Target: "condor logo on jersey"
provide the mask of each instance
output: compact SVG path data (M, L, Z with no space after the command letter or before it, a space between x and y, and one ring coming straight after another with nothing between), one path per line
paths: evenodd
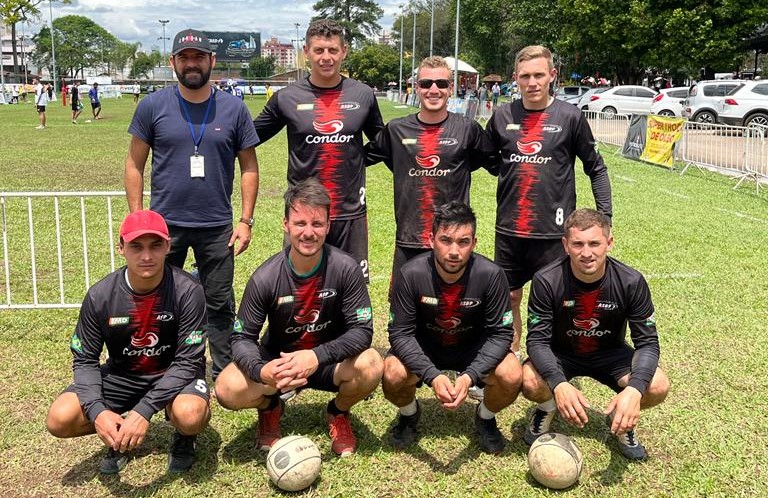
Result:
M294 321L299 324L303 325L304 324L314 323L318 320L319 316L319 310L315 309L309 311L303 315L294 315Z
M415 158L416 162L420 167L425 168L433 168L437 166L440 162L440 157L437 155L431 155L423 157L416 155Z
M612 332L609 330L596 330L600 323L598 319L594 318L582 319L573 318L573 324L577 328L566 331L566 335L572 337L576 336L587 337L601 337Z
M574 318L573 320L574 326L580 329L585 330L591 330L595 328L599 325L599 320L594 318L584 319L578 319Z
M152 332L148 332L140 336L138 334L131 336L131 345L136 348L150 348L155 346L159 341L159 340L156 334Z
M328 135L340 132L343 128L343 122L339 120L330 120L332 121L322 122L313 121L313 126L316 131L323 134Z
M517 147L521 154L530 155L536 154L541 151L542 147L541 142L535 141L526 143L517 141Z
M437 318L436 317L435 321L439 327L445 330L451 330L457 328L461 324L461 320L456 317L451 317L447 319Z

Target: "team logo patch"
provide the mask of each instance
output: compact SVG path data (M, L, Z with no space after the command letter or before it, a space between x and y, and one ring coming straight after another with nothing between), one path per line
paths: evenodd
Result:
M402 144L407 145L413 145L417 144L417 139L415 138L403 138L401 141Z
M357 102L343 102L339 104L339 108L342 110L356 110L360 108L360 104Z
M458 145L458 140L454 138L441 138L438 142L439 145L446 146L453 146Z
M510 309L509 311L505 312L503 316L502 323L503 326L508 326L513 323L513 313Z
M422 304L433 305L438 305L438 299L435 297L425 296L421 296L420 300Z
M361 308L356 310L356 314L358 322L364 322L372 320L372 311L371 307Z
M529 311L528 320L529 325L536 325L540 323L541 323L542 319L540 316L535 313Z
M526 155L531 155L536 154L541 151L542 147L541 142L535 141L525 143L523 142L517 141L517 147L520 153Z
M437 166L440 162L440 157L437 155L430 155L428 156L415 156L416 163L423 168L433 168Z
M243 333L244 329L242 320L238 318L239 319L236 319L233 325L233 331L236 333Z
M185 344L190 345L200 344L202 341L202 330L196 330L191 332L185 340Z
M656 324L656 322L655 313L645 319L644 324L646 326L655 326Z
M437 325L441 328L445 330L451 330L457 328L461 324L461 320L456 317L451 317L447 319L436 318L435 321Z
M333 297L337 295L337 292L333 289L324 289L318 292L318 298L323 299L325 299Z
M542 130L543 132L554 133L559 133L562 131L562 127L558 125L553 125L550 124L542 126Z
M574 326L581 330L591 330L596 329L599 325L599 320L595 318L583 319L578 319L574 318L573 320Z
M130 320L130 317L110 317L108 321L108 325L111 326L116 326L125 325L129 324Z
M481 300L473 298L462 298L459 304L462 307L467 308L471 308L479 306L481 304Z
M132 336L131 341L131 345L136 348L151 348L158 344L159 340L158 336L152 332L147 332L140 337L136 335Z
M394 312L390 311L389 314L389 319L388 323L389 325L393 325L395 320L395 316Z
M322 134L328 135L338 133L342 130L344 126L342 121L338 120L332 120L325 122L321 122L313 121L313 126L316 131Z
M564 300L563 303L563 307L567 308L571 308L575 306L575 300Z
M295 302L294 301L294 296L292 295L287 295L289 296L284 296L278 297L277 301L277 305L279 306L283 304L287 304Z
M294 315L294 321L299 324L305 324L314 323L318 320L319 316L319 310L315 309L309 311L302 315Z
M506 130L509 131L516 131L521 129L521 125L519 124L514 123L510 123L506 125Z
M73 334L71 338L70 345L71 349L81 353L83 352L82 345L82 344L79 338L76 334Z
M314 110L314 105L313 103L309 103L307 104L297 104L297 108L296 106L297 111L309 111Z
M173 313L165 311L163 311L156 316L156 320L162 322L168 322L173 321L174 317Z

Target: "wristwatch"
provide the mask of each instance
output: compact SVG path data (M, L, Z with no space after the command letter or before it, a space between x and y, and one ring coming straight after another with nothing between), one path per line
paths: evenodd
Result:
M252 218L247 218L241 217L243 218L240 218L239 222L247 225L252 228L254 223L254 219Z

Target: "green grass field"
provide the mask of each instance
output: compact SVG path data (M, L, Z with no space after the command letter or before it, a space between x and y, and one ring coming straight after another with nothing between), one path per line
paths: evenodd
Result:
M673 383L667 403L642 414L638 435L649 450L650 460L633 464L621 457L600 413L612 394L588 379L578 381L592 405L589 424L581 431L557 421L554 429L573 436L585 455L581 482L562 496L768 496L768 426L765 416L768 399L768 267L765 253L768 229L768 196L748 187L732 192L733 181L718 175L692 172L682 177L668 170L626 160L605 149L614 195L615 256L645 273L654 297L662 348L661 365ZM97 468L105 449L96 436L60 441L46 433L43 420L50 402L72 379L68 341L78 316L75 310L0 310L0 393L0 496L96 497L101 496L281 496L269 482L264 467L265 455L254 449L255 411L227 412L214 403L212 423L199 439L199 460L191 473L180 477L166 475L166 453L172 431L160 415L154 418L148 439L119 477L100 477ZM353 410L353 424L360 442L358 454L342 460L333 456L320 412L330 395L306 391L288 405L282 432L308 435L321 447L323 471L315 486L297 496L431 497L438 496L547 496L556 494L537 485L527 473L526 448L521 436L533 405L521 398L497 418L508 443L502 456L481 454L472 433L473 402L450 414L440 409L427 387L418 391L424 410L419 443L407 452L395 452L385 439L396 411L379 392ZM134 108L130 99L104 101L103 121L71 125L68 110L56 102L49 107L49 129L36 131L37 119L31 105L0 106L0 191L122 190L122 168L129 139L126 131ZM286 140L284 132L257 150L262 172L253 245L237 259L235 285L238 298L250 273L281 246L281 195L285 188ZM371 282L375 319L375 346L386 349L386 294L393 247L392 184L390 172L380 164L368 170ZM472 202L479 218L479 252L492 256L496 181L482 170L475 173ZM8 232L24 235L26 207L8 206ZM79 242L79 215L68 214L63 243L77 248ZM578 172L580 205L594 205L585 175ZM81 282L69 292L82 296L82 271L74 262L66 271ZM411 112L380 102L386 119ZM262 97L246 101L254 114L264 105ZM115 221L125 215L125 202L115 202ZM24 260L23 247L11 246L10 257ZM104 266L92 270L92 282L104 274ZM20 294L29 284L19 277ZM41 251L53 250L42 241Z

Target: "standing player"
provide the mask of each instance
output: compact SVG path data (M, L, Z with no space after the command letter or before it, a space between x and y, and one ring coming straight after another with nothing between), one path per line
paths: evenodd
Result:
M562 243L567 254L536 273L533 279L529 301L527 348L530 357L523 367L523 394L539 404L523 437L529 445L541 434L548 432L556 408L565 420L581 428L589 421L585 409L590 406L583 393L567 381L576 376L588 376L616 391L604 412L609 417L610 431L617 436L622 453L629 459L644 459L647 453L634 434L640 411L659 404L666 398L670 384L663 371L658 368L659 346L650 291L644 278L639 272L608 256L613 244L609 217L592 209L578 209L567 218ZM628 324L634 349L627 344L625 338Z
M94 120L102 119L100 115L101 111L101 106L100 99L99 95L98 82L94 82L92 87L89 91L89 97L92 109L92 112Z
M542 46L528 46L517 53L515 67L515 78L520 88L522 99L500 106L491 117L487 131L496 149L500 150L495 251L495 262L505 270L509 284L514 320L515 337L511 348L518 352L522 326L520 310L522 288L536 271L562 254L561 238L565 216L576 208L576 199L574 165L576 157L582 160L584 171L590 178L597 209L611 217L611 190L606 166L596 149L596 143L586 120L576 107L550 97L550 84L556 77L551 51Z
M354 259L345 253L324 243L330 228L329 212L331 200L325 188L315 179L308 179L290 187L285 195L285 215L283 226L289 240L289 246L263 263L253 274L247 284L240 306L232 340L233 362L221 374L216 383L217 398L222 406L231 409L257 408L259 420L258 447L268 450L281 435L280 420L285 407L280 393L306 387L338 393L327 405L325 418L332 440L332 450L341 457L354 453L357 443L348 418L350 408L373 392L378 385L382 374L382 361L378 352L370 348L373 333L371 305L365 283ZM258 339L265 321L269 322L266 333Z
M143 206L144 170L150 149L152 150L151 207L166 217L172 238L172 249L167 261L174 266L183 267L188 251L192 249L206 297L209 322L207 326L213 380L231 360L229 341L235 314L233 293L234 257L246 250L250 243L254 209L258 188L258 164L254 147L258 142L247 107L242 101L212 87L210 77L216 61L207 34L187 28L175 35L170 62L180 83L151 93L139 102L129 129L132 138L125 166L125 184L129 207L133 212ZM233 230L232 195L236 157L241 169L241 215Z
M366 161L372 163L383 160L393 174L396 232L396 242L392 273L393 279L405 262L422 253L430 251L435 208L453 200L469 204L471 172L480 166L494 163L493 147L478 123L447 110L448 100L452 92L452 71L443 58L435 56L423 59L418 70L417 90L421 104L419 112L406 117L394 119L388 123L373 142L366 145Z
M164 409L175 430L169 458L169 471L184 472L194 463L195 437L206 427L210 417L208 388L204 379L205 357L203 327L206 321L203 289L189 274L164 263L170 248L170 237L163 217L152 211L136 211L126 217L121 226L119 250L126 260L126 266L110 274L88 290L70 346L73 355L74 382L51 405L46 422L48 431L56 437L69 438L96 433L109 449L100 466L101 473L118 473L128 461L126 453L138 447L145 438L153 415ZM109 353L106 363L99 365L104 345Z
M73 84L70 91L71 99L72 121L73 124L77 124L77 119L82 111L83 106L80 98L78 86L78 82L73 80Z
M299 81L276 92L253 123L262 143L267 141L287 124L289 157L287 174L289 186L309 177L317 177L329 192L332 201L330 213L331 229L326 242L352 255L358 261L367 282L368 278L368 252L363 131L371 141L384 126L376 99L370 87L340 75L341 65L347 53L342 27L332 20L320 20L312 23L306 32L304 53L311 66L311 73L305 80Z
M476 219L471 209L465 204L452 202L437 209L431 235L432 253L420 255L404 265L395 278L389 327L390 355L385 359L382 386L386 398L399 408L399 417L389 436L395 448L404 448L414 442L421 409L415 397L417 387L423 382L432 387L435 395L445 409L456 410L464 401L471 386L485 385L485 397L476 410L475 423L481 449L492 454L503 451L505 441L497 426L495 414L511 404L518 395L521 379L521 368L517 358L509 351L512 337L508 290L503 270L484 257L473 252L476 242ZM454 383L442 370L454 370L458 373Z
M34 77L33 82L35 89L35 104L39 117L39 124L35 129L45 129L46 125L46 107L49 101L48 94L44 86L40 83L38 79Z
M139 81L135 81L132 87L133 101L134 105L138 104L140 96L141 90L140 86L138 82Z

